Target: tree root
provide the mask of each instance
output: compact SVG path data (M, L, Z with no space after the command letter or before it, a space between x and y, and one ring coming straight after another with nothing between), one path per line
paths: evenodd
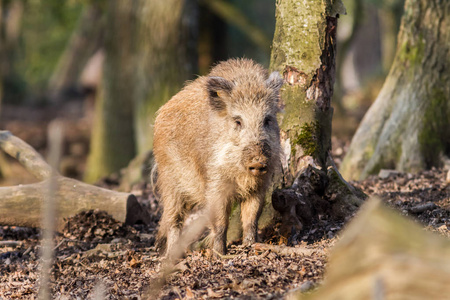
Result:
M292 186L288 188L275 190L272 196L272 204L275 210L280 213L282 220L282 226L280 230L281 235L287 238L293 232L298 233L303 227L303 225L309 225L321 216L329 216L331 220L342 221L353 215L363 202L367 196L361 191L352 186L342 178L337 169L330 155L329 155L326 172L310 164L305 167L297 176Z

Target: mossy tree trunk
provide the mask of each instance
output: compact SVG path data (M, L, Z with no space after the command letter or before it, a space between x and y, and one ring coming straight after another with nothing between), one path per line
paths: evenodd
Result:
M441 165L443 156L450 156L450 1L407 0L398 39L396 55L393 65L381 91L374 103L366 114L353 138L348 152L341 167L341 172L346 178L361 179L378 172L383 168L410 172Z
M135 2L112 0L107 2L106 21L108 25L105 34L105 43L104 47L105 55L103 67L103 77L97 97L95 117L91 140L91 148L85 175L85 181L94 182L102 176L108 175L123 168L135 156L136 152L133 122L133 99L134 87L136 22L137 6Z
M281 96L285 112L279 122L285 150L284 173L284 185L292 185L294 179L299 172L311 162L322 169L326 169L326 161L331 145L331 122L333 110L331 106L331 99L335 75L335 49L337 20L336 13L331 13L331 1L320 1L310 0L298 1L278 0L277 5L277 21L271 58L271 69L278 71L283 75L285 82Z
M198 10L196 0L166 0L164 1L140 1L138 42L137 43L138 59L136 67L137 76L134 98L135 104L134 108L135 136L138 154L142 154L151 149L152 145L152 128L156 111L175 94L181 89L185 81L193 78L197 71L197 16Z
M277 187L282 189L275 190L272 196L273 207L284 216L283 224L289 225L286 232L291 232L291 225L299 229L316 217L318 213L324 213L332 218L343 219L356 209L361 201L354 189L345 182L335 168L329 153L331 146L331 123L333 111L331 101L335 76L336 32L338 13L346 13L341 1L297 0L277 0L276 25L271 58L271 69L279 72L283 75L285 82L281 95L282 107L284 111L280 119L280 125L284 157L282 161L283 170L282 177L277 183Z

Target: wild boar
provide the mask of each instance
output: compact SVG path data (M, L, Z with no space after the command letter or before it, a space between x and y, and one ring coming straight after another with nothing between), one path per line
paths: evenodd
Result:
M195 207L202 207L210 216L210 247L222 254L226 253L226 235L229 219L231 203L235 201L240 202L244 244L256 243L258 222L264 203L265 194L271 183L274 174L280 167L280 137L276 115L279 110L278 104L280 91L283 81L278 72L268 73L263 67L248 59L231 59L214 66L209 75L198 78L187 85L158 111L154 126L154 156L157 168L156 187L160 195L163 209L158 236L158 243L165 248L168 254L180 235L186 215Z

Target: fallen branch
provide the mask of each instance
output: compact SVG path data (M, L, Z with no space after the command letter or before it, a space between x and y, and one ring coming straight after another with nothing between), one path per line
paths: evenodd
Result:
M0 131L0 148L20 162L29 172L42 181L38 183L8 187L0 187L0 224L17 226L40 227L41 223L41 210L52 171L52 169L33 148L7 131ZM133 194L118 192L94 186L56 174L57 190L55 194L57 205L56 209L58 218L57 223L59 229L63 223L63 219L85 210L97 209L104 210L117 220L129 224L134 224L138 222L149 223L150 219L148 212L143 209Z
M4 240L6 241L0 241L0 247L16 247L22 245L22 242L20 241Z
M0 148L6 153L17 160L21 165L25 167L27 171L40 180L47 179L51 174L52 170L50 166L46 163L40 154L35 151L32 147L20 139L11 134L9 131L0 131Z

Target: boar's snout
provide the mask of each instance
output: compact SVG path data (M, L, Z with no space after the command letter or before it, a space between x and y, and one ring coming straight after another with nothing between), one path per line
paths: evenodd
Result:
M257 176L267 173L267 164L262 162L256 162L247 166L249 171L254 175Z
M259 176L267 173L269 166L269 160L271 156L271 148L266 140L261 142L255 143L244 148L243 159L244 165L250 173L255 176Z

